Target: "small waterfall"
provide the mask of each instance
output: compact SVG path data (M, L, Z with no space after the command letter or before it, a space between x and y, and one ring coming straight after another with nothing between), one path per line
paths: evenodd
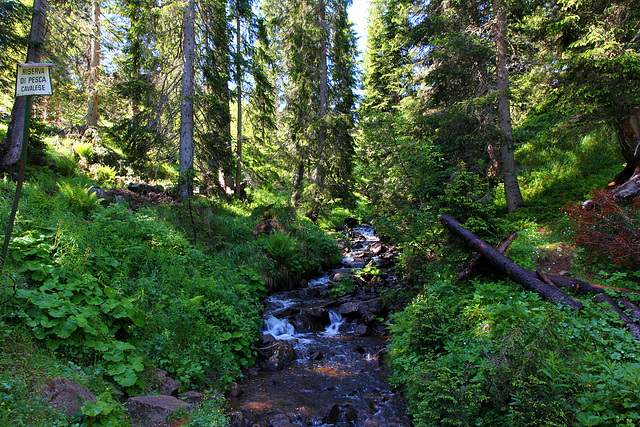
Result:
M327 326L323 334L325 336L331 336L339 334L339 326L343 323L343 319L340 313L334 310L329 311L330 325Z
M269 334L273 335L277 339L287 339L294 338L295 330L294 326L286 319L279 319L273 316L274 315L269 315L265 320L265 324L262 329L263 334Z
M247 425L275 425L287 418L288 425L329 427L350 425L355 427L376 426L408 427L413 425L406 412L406 406L388 383L386 366L380 362L379 356L386 343L386 335L376 333L368 320L360 316L360 305L366 312L368 301L378 310L378 286L365 286L354 295L334 296L330 292L341 280L364 268L383 247L372 226L359 226L349 230L351 247L343 256L341 267L323 272L300 287L270 295L265 301L263 334L273 336L275 340L286 342L277 344L270 337L264 340L260 355L267 357L242 381L243 395L231 399L230 408L234 411L240 411ZM324 415L338 410L338 421L327 423ZM377 253L370 248L376 244ZM385 277L390 277L391 272L385 272Z

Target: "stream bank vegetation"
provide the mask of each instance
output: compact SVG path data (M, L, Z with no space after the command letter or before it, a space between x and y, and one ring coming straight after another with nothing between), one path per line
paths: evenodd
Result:
M392 338L389 357L393 382L404 390L417 425L469 426L473 425L506 426L638 425L640 417L638 390L640 386L640 342L603 300L629 299L631 309L640 302L636 235L640 218L637 201L615 201L598 190L620 166L615 154L595 156L611 149L611 129L605 126L589 135L539 147L534 139L525 142L516 154L528 172L521 181L526 203L515 214L493 216L503 209L498 196L495 204L469 203L469 195L486 191L479 182L458 192L458 186L471 184L458 178L445 188L446 196L435 199L428 215L413 215L413 221L396 222L388 216L381 217L389 235L402 236L403 256L399 267L414 293L410 303L389 322ZM577 312L563 304L551 302L524 288L493 266L458 283L455 279L471 254L460 238L451 234L438 222L437 212L450 214L493 245L515 230L518 234L504 254L526 270L535 271L623 289L607 289L602 297L564 289L582 306ZM599 170L586 174L580 169L597 159ZM410 237L404 230L413 228L430 231ZM584 210L582 201L591 198L595 206Z
M640 173L640 90L640 4L637 0L477 1L371 0L362 98L358 97L356 36L347 15L350 0L172 1L81 2L72 11L66 3L35 0L30 32L29 9L12 0L0 0L0 224L7 224L16 184L25 102L11 100L13 64L27 59L52 62L53 97L35 99L25 183L9 251L0 278L0 424L16 426L125 426L131 423L122 405L126 397L149 392L150 371L162 368L186 390L222 392L255 361L263 297L270 291L294 286L341 259L335 231L350 217L374 224L377 234L402 250L396 267L401 286L386 297L407 303L389 320L391 381L404 392L417 426L632 426L640 424L640 347L634 335L620 325L621 313L606 309L626 298L623 315L635 313L639 287L638 248ZM519 233L504 254L525 270L608 286L601 296L576 293L576 311L540 298L494 269L457 281L457 275L471 251L438 221L444 213L492 245L513 232ZM88 387L98 398L69 418L50 407L41 396L47 382L61 375ZM210 399L203 410L172 421L195 426L225 422L222 399ZM333 290L336 295L352 292L359 281L347 280Z
M194 390L225 391L228 384L254 364L256 353L253 346L260 338L262 301L268 291L292 286L340 260L341 253L335 239L307 218L298 215L286 197L256 189L247 196L252 201L223 203L198 196L188 203L177 203L169 197L138 196L122 188L117 197L98 199L90 187L113 185L113 176L92 174L95 162L82 162L84 150L57 151L55 137L46 155L55 156L57 165L73 165L72 171L30 165L1 282L2 312L0 335L3 350L0 362L0 424L52 426L81 425L127 425L122 397L134 396L154 382L148 372L161 368L181 383L181 391ZM73 421L48 406L41 396L50 378L65 376L91 389L98 397L96 405L85 405ZM206 403L208 413L216 405L215 417L209 419L203 411L182 415L192 425L211 425L212 420L224 421L222 400ZM5 178L1 190L1 221L7 222L16 184ZM274 232L254 235L255 224L268 217ZM171 178L159 183L171 185Z

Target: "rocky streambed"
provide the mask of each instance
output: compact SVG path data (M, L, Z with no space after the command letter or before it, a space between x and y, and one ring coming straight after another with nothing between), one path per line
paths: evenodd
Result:
M327 272L300 288L271 295L265 301L263 341L259 348L260 360L258 365L248 372L230 400L231 426L342 426L391 427L412 425L402 398L387 382L387 370L384 364L388 335L383 323L399 301L390 297L396 284L392 266L397 250L386 246L378 239L370 226L358 226L349 230L350 240L345 246L342 267Z

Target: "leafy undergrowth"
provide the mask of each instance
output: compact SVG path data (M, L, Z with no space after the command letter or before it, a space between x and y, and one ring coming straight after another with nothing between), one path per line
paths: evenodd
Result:
M577 313L542 300L537 295L498 275L480 275L453 286L462 261L470 252L447 234L441 234L438 248L430 257L418 255L420 246L435 246L430 241L407 243L400 271L414 290L415 296L403 311L397 313L390 322L393 338L389 357L393 382L404 390L417 426L640 426L640 343L622 326L619 317L596 302L593 295L578 296L585 307ZM604 130L572 143L547 144L544 149L535 141L521 149L519 158L525 162L522 182L526 205L514 214L507 215L500 232L519 231L506 255L523 267L573 277L611 286L640 290L640 274L629 260L635 253L626 239L637 230L637 214L632 205L620 211L600 200L592 211L583 211L577 206L588 197L594 187L604 187L618 171L612 156L600 156L615 146ZM640 297L633 294L624 296L638 305ZM483 234L494 244L495 234ZM562 210L572 200L576 200L574 207ZM610 292L615 301L621 293Z
M277 196L254 194L254 203L235 202L223 205L203 198L177 205L137 206L134 212L125 201L104 206L88 192L87 177L64 178L36 168L31 171L24 189L0 287L1 311L0 342L4 351L0 360L0 424L18 426L127 425L122 401L141 392L147 385L147 372L158 367L180 382L182 390L225 391L226 385L254 363L254 344L261 336L261 299L268 293L265 279L274 284L281 275L299 278L316 271L325 264L334 262L340 251L334 240L311 222L301 218ZM88 387L99 397L96 404L85 405L74 419L67 419L47 405L41 396L48 380L63 375ZM255 238L252 231L262 214L252 215L270 201L281 219L276 234ZM187 425L208 425L225 422L220 405L189 415ZM0 221L6 224L16 184L4 180L0 194Z
M417 294L406 308L392 319L390 326L394 337L389 357L393 382L404 390L418 426L607 426L616 425L637 426L640 422L640 343L621 325L618 316L595 302L593 294L580 297L585 307L578 313L547 302L510 280L479 276L453 286L458 267L443 262L422 265L421 276L425 281L416 288ZM544 231L539 224L528 223L505 254L527 269L542 268L556 274L561 271L582 279L586 273L593 281L611 286L640 290L640 273L634 270L625 270L606 263L598 264L587 261L583 249L576 249L570 241L553 241L560 236ZM640 300L640 295L624 295L637 304ZM614 299L621 297L621 293L611 292Z
M618 325L619 319L587 298L583 300L585 307L579 314L551 305L513 283L475 279L453 290L450 281L441 281L428 285L404 311L395 316L392 327L395 336L391 352L394 381L405 389L418 426L466 426L613 425L636 425L640 419L640 398L637 393L640 386L640 348L630 333Z

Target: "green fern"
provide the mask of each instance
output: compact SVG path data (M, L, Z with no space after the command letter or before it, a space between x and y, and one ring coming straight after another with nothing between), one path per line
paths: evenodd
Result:
M99 205L99 201L94 193L89 194L88 189L85 185L75 184L65 181L63 181L57 184L61 197L68 207L72 212L86 216L91 212Z

